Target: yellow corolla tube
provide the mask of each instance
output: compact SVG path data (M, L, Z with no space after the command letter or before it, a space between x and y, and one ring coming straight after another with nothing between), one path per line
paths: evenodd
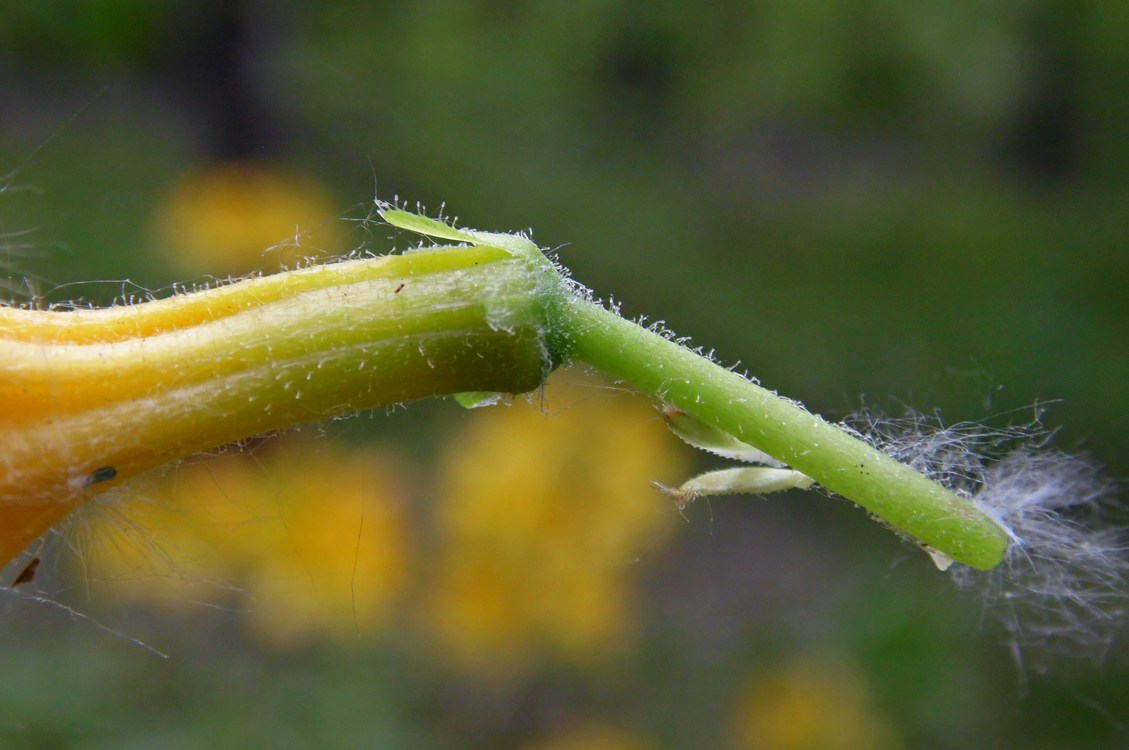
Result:
M540 267L504 249L482 245L416 251L403 255L353 260L250 279L157 301L87 310L37 310L0 306L0 566L83 502L119 482L170 461L252 435L367 408L462 391L525 392L539 386L550 369L539 294Z

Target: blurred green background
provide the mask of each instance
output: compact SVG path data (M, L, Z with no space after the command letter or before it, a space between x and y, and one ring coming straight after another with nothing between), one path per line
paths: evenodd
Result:
M628 316L648 315L832 419L859 409L937 411L944 421L1029 422L1034 402L1054 401L1044 419L1059 448L1091 452L1116 480L1128 475L1125 374L1129 369L1129 6L1113 0L1081 4L835 0L764 3L489 2L301 3L71 0L0 4L0 283L16 302L110 301L277 265L279 258L406 244L366 221L374 194L440 208L483 230L527 228L601 297L614 296ZM390 747L1129 748L1129 662L1117 646L1104 659L1019 652L973 592L958 591L919 554L846 505L814 497L718 500L678 516L653 492L645 521L571 497L619 498L595 476L609 465L642 487L713 464L654 437L626 433L619 448L599 449L596 435L626 419L655 423L644 409L619 414L609 385L583 379L545 409L544 433L440 402L323 425L310 453L361 449L395 466L412 532L403 558L411 568L374 625L346 613L347 633L265 637L247 623L256 598L181 609L194 596L101 596L87 565L100 543L73 529L60 535L36 589L0 597L0 748ZM592 529L623 527L630 544L608 546L608 564L513 584L537 591L536 616L514 625L508 595L495 595L493 614L514 629L458 651L465 624L429 641L429 618L442 622L445 561L492 581L502 560L532 571L558 537L500 543L458 513L504 528L511 516L450 500L494 496L520 487L512 503L558 494L587 546ZM505 491L461 484L460 449L513 428L514 463L558 449L553 433L570 435L570 470L497 477ZM182 560L176 570L243 590L262 561L230 563L201 573ZM619 612L605 629L553 630L580 612ZM160 529L133 536L133 550L164 547ZM104 512L130 528L127 497ZM356 520L343 520L341 548L353 551ZM599 407L566 424L574 401ZM297 251L258 252L299 238ZM317 610L317 576L303 559ZM136 494L161 494L157 478Z

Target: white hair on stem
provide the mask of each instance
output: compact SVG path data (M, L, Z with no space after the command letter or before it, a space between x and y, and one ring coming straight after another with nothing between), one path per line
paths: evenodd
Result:
M1021 427L994 428L974 423L944 424L939 417L910 416L896 420L864 412L852 417L846 426L882 450L966 498L998 522L1013 539L1003 563L994 571L982 572L960 565L953 566L954 579L962 586L981 589L988 607L999 612L1016 648L1056 654L1105 656L1129 616L1129 563L1124 530L1111 519L1116 487L1090 459L1050 449L1050 435L1040 423L1042 408L1036 404L1033 422Z

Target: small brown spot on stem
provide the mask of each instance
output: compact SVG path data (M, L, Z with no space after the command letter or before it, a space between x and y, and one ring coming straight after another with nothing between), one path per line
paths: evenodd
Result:
M41 560L39 557L34 557L22 570L15 578L11 584L12 587L32 582L34 579Z
M115 478L117 474L116 468L112 466L104 466L96 469L87 476L87 486L90 486L111 480Z

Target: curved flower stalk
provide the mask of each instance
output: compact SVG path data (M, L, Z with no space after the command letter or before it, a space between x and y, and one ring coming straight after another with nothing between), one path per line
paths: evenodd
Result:
M161 300L100 310L46 311L0 308L0 560L7 560L83 501L125 478L183 456L241 438L328 416L427 396L473 392L463 401L474 402L493 392L521 393L537 388L555 365L571 361L585 362L780 463L802 477L859 504L892 528L955 560L983 570L999 564L1010 541L1007 531L968 501L855 436L716 363L597 304L524 237L460 229L383 205L381 216L395 226L457 245L297 270Z

